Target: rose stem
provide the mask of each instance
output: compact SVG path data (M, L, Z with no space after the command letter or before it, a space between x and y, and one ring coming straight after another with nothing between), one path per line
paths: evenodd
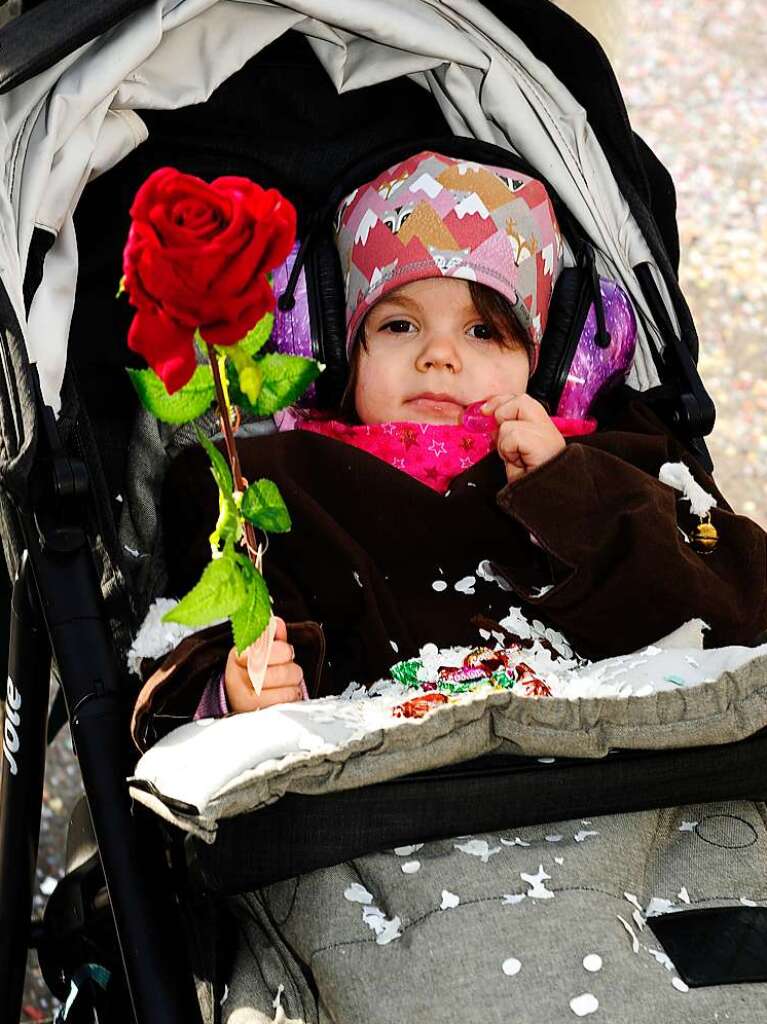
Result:
M213 347L206 342L206 346L213 375L216 396L227 453L235 486L238 491L243 491L245 487L245 482L242 476L238 452L229 416L229 408L221 379L217 355ZM258 545L254 527L251 523L245 522L245 537L249 555L254 564L257 564L257 555Z

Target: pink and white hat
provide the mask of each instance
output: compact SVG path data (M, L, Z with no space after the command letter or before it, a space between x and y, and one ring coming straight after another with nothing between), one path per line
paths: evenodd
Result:
M563 243L552 205L543 183L519 172L424 151L400 162L346 197L339 207L336 220L337 241L345 284L348 353L357 329L369 309L388 292L413 281L442 276L472 280L495 289L509 300L523 329L537 348L544 332L551 294L562 265Z

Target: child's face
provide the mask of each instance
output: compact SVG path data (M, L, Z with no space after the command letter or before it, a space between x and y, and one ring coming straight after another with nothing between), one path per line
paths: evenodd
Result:
M371 424L397 420L439 424L460 424L465 407L495 395L524 393L528 384L529 368L528 356L521 347L506 347L494 336L491 327L483 321L472 303L468 283L456 278L434 278L408 284L384 297L368 313L366 321L366 346L359 351L355 395L356 410L362 423Z

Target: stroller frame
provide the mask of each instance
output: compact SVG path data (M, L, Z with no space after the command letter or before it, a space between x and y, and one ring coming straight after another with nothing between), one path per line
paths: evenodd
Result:
M86 465L63 446L54 414L42 399L36 371L23 352L21 327L0 281L0 362L5 384L14 394L12 413L20 437L22 412L37 423L36 446L25 486L7 486L3 522L24 551L13 586L0 809L0 1020L15 1022L20 1014L27 946L54 950L87 928L91 916L111 906L132 1014L138 1024L191 1024L202 1020L189 964L181 943L178 903L180 856L146 810L130 807L125 780L131 769L125 734L130 711L89 545L85 504L91 485ZM406 839L436 838L473 828L490 828L529 784L531 769L539 797L557 792L536 820L556 820L565 807L595 814L593 803L562 796L559 784L568 772L580 772L583 794L592 789L603 765L583 761L541 766L524 757L498 761L500 774L469 764L373 787L376 829L360 829L359 803L351 793L309 798L287 797L262 813L264 825L294 823L257 869L264 883L341 860ZM93 860L90 875L106 882L86 899L84 884L67 887L43 925L30 921L42 795L51 659L55 663L84 784L101 867ZM653 807L702 797L764 795L759 779L767 759L767 732L712 752L696 777L694 750L627 757L609 795L603 786L601 806L606 810ZM0 75L0 91L8 91L142 7L147 0L94 0L73 15L69 4L46 0L3 29L5 67ZM695 369L696 341L688 313L677 307L685 332L677 339L648 268L642 288L667 341L667 359L680 383L672 420L702 461L709 461L701 438L713 428L713 406ZM340 845L323 844L315 863L296 855L297 832L316 829L331 816L336 839L349 826L349 838ZM448 786L456 801L456 813L432 815L415 826L400 811L420 797L437 798ZM13 382L21 367L34 408L23 410ZM636 789L637 777L645 778L648 758L665 784ZM192 857L210 886L216 865L202 863L211 850L200 850ZM501 0L486 0L485 6L502 18L509 5ZM641 203L628 178L616 172L621 188ZM684 779L675 789L664 782L682 766ZM222 829L236 842L237 820ZM671 244L670 273L678 255ZM572 29L587 34L560 11ZM736 778L720 770L729 762ZM599 60L607 60L592 39ZM531 8L531 0L520 0L520 7ZM624 794L634 786L631 802Z

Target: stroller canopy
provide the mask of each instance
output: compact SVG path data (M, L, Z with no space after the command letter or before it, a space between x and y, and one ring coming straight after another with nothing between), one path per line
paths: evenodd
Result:
M137 111L166 110L200 103L255 54L290 30L303 35L339 94L405 76L431 93L452 133L492 142L522 156L548 180L595 245L600 273L623 284L640 316L640 343L629 383L644 390L659 382L647 338L649 331L661 349L660 336L633 270L639 264L650 264L674 330L683 321L686 345L694 350L695 340L681 296L676 293L673 264L649 213L641 227L629 197L642 194L636 179L616 181L616 166L632 164L627 152L610 162L583 107L547 64L540 61L517 33L476 0L306 0L154 0L124 17L127 4L114 2L122 19L97 37L83 43L31 77L4 68L4 95L0 96L0 134L4 171L0 200L0 275L25 344L8 350L22 394L0 467L7 484L34 430L34 418L23 400L26 357L37 366L44 401L58 412L78 273L78 253L72 216L86 184L115 165L147 138L147 126ZM609 67L597 43L546 0L537 0L541 24L531 23L531 4L520 2L520 21L541 47L546 25L555 33L568 25L592 43L591 77ZM33 295L30 286L30 250L35 232L45 232L50 242ZM606 101L614 105L617 93L613 78L606 76ZM513 25L515 5L493 5ZM571 62L564 76L578 80ZM634 147L626 121L626 149ZM253 148L269 143L254 137ZM564 45L548 42L555 52Z

